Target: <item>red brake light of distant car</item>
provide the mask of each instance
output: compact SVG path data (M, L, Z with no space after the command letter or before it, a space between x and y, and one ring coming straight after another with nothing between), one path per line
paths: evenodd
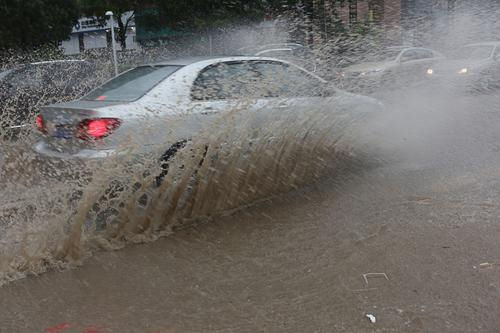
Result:
M46 131L44 121L42 115L37 115L35 119L35 123L38 130L42 132L44 132Z
M85 140L92 140L99 139L105 137L109 135L117 128L121 125L121 120L114 118L99 118L95 119L87 119L81 122L79 126L79 138Z

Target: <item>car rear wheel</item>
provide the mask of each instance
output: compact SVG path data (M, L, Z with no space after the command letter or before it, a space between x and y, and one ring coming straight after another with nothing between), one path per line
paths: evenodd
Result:
M160 165L162 170L160 174L155 178L155 183L158 188L161 184L162 184L163 180L168 173L169 169L169 161L171 161L173 157L177 154L177 152L185 147L187 143L187 140L183 140L176 143L169 147L165 153L161 156L160 161Z

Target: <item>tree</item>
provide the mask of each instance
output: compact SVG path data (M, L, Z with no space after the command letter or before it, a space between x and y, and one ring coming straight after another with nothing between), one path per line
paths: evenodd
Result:
M126 34L131 22L135 19L135 14L139 0L79 0L80 7L83 14L89 16L95 16L102 21L105 21L105 12L112 11L114 18L118 25L117 38L124 50L126 47ZM123 14L129 11L133 13L125 19Z
M79 15L77 0L32 0L28 1L18 0L0 0L0 49L31 49L40 47L49 44L57 46L61 40L67 39L71 32L74 25L77 21Z
M260 18L264 12L266 1L260 0L199 0L167 1L158 0L150 1L145 7L154 7L158 9L163 23L170 28L181 30L188 30L193 31L222 26L236 22L243 23L256 20Z
M225 28L234 25L243 25L260 21L271 16L276 16L284 11L293 9L299 0L185 0L181 1L165 0L149 0L140 3L137 14L137 25L143 38L156 40L175 35L181 35L185 33L196 33L216 30L221 27Z
M188 0L178 1L151 0L140 3L138 17L142 29L147 28L160 30L162 28L167 28L176 31L186 31L193 32L222 27L232 24L244 24L260 21L267 17L278 17L284 15L301 20L300 25L308 24L320 28L326 35L330 31L338 31L342 28L336 10L338 4L355 6L358 0Z

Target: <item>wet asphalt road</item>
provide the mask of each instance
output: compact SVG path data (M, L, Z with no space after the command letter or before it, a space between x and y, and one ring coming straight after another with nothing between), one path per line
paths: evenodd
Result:
M381 96L391 111L372 126L373 130L360 140L356 155L344 160L320 183L209 223L184 230L151 244L132 246L120 251L100 253L87 261L81 268L24 279L0 288L0 332L500 332L498 312L500 296L500 96L457 96L438 93ZM371 323L365 314L373 314L378 321Z

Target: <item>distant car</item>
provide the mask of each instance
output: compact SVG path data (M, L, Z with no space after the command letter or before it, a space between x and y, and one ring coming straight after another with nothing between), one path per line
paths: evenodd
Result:
M307 47L301 44L295 43L278 43L274 44L267 44L256 47L248 47L240 49L239 52L245 55L276 58L294 63L312 72L315 72L318 66L313 52Z
M24 129L31 127L33 117L37 114L37 108L49 103L74 99L83 95L101 82L95 80L97 76L94 64L81 60L60 60L31 63L0 72L0 136L5 139L15 137Z
M371 91L388 86L402 86L425 80L426 71L437 62L443 60L444 56L438 52L427 48L400 46L396 46L377 51L366 55L366 62L352 65L340 70L338 79L340 83L341 87L351 90L367 90Z
M262 126L274 119L292 112L310 112L314 110L326 110L345 116L354 116L381 110L381 104L372 98L347 93L336 89L320 77L292 63L272 58L238 56L172 60L167 62L140 66L123 73L76 101L51 105L42 108L41 114L36 117L36 123L42 135L41 140L34 145L34 149L42 159L53 161L68 160L82 163L86 161L98 162L121 156L131 156L143 154L157 156L159 160L169 156L219 115L243 108L245 112L252 112L260 118L258 126Z
M449 58L430 67L426 71L428 78L436 82L440 82L448 87L463 88L469 90L485 90L500 87L500 42L484 42L466 45L453 52Z
M299 49L306 48L305 46L299 43L273 43L271 44L266 44L255 46L256 45L243 47L237 50L238 53L246 55L254 55L259 52L267 50L283 48L292 49Z

